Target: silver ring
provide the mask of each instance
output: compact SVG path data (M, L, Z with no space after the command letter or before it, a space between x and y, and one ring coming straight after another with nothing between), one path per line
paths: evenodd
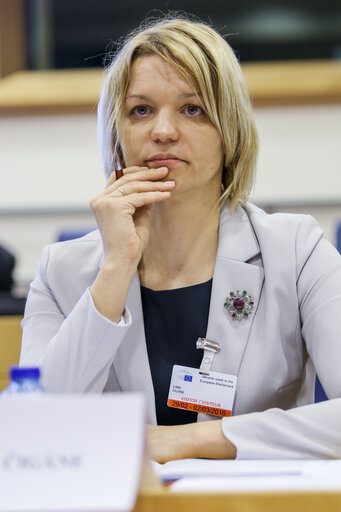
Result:
M117 189L121 194L123 197L125 195L121 186L120 185Z

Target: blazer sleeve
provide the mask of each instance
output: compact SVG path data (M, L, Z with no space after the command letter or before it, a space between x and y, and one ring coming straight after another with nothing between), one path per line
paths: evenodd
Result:
M223 419L222 424L224 435L237 447L237 459L314 459L318 458L325 459L341 458L341 398L299 407L286 411L279 409L270 409L266 411L247 414Z
M131 323L130 313L127 309L117 325L100 314L95 307L89 289L85 290L69 314L65 316L49 285L47 276L48 271L50 247L46 247L43 251L39 266L39 271L31 286L26 305L25 314L22 324L23 331L22 346L20 361L20 366L40 366L42 373L42 384L50 392L101 392L107 382L110 367Z
M223 419L222 426L224 434L237 446L237 457L241 459L254 458L341 458L341 338L340 334L341 292L341 257L331 244L322 238L321 231L314 218L303 216L298 227L295 247L297 266L296 272L297 293L300 310L301 330L306 346L306 350L315 368L329 400L324 402L302 406L286 411L279 409L274 409Z

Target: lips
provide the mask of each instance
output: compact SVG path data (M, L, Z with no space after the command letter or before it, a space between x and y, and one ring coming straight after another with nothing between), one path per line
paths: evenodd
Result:
M186 161L179 158L175 155L171 154L158 154L153 156L146 161L148 166L151 167L160 167L164 166L169 167L173 167L180 164L185 163L186 163Z

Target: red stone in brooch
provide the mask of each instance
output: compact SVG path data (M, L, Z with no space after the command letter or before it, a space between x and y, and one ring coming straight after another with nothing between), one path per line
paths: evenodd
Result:
M237 318L239 320L243 318L248 318L254 306L254 302L251 296L245 290L241 292L238 289L236 293L231 291L229 295L226 299L224 305L227 309L233 318Z

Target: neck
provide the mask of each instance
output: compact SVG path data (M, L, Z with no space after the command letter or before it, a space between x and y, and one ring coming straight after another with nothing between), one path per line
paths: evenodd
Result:
M220 212L220 207L216 197L210 201L205 198L189 201L174 197L168 201L154 205L151 222L151 229L149 242L145 250L139 266L139 273L141 284L155 290L178 288L192 285L209 280L213 275L218 242L218 235Z

